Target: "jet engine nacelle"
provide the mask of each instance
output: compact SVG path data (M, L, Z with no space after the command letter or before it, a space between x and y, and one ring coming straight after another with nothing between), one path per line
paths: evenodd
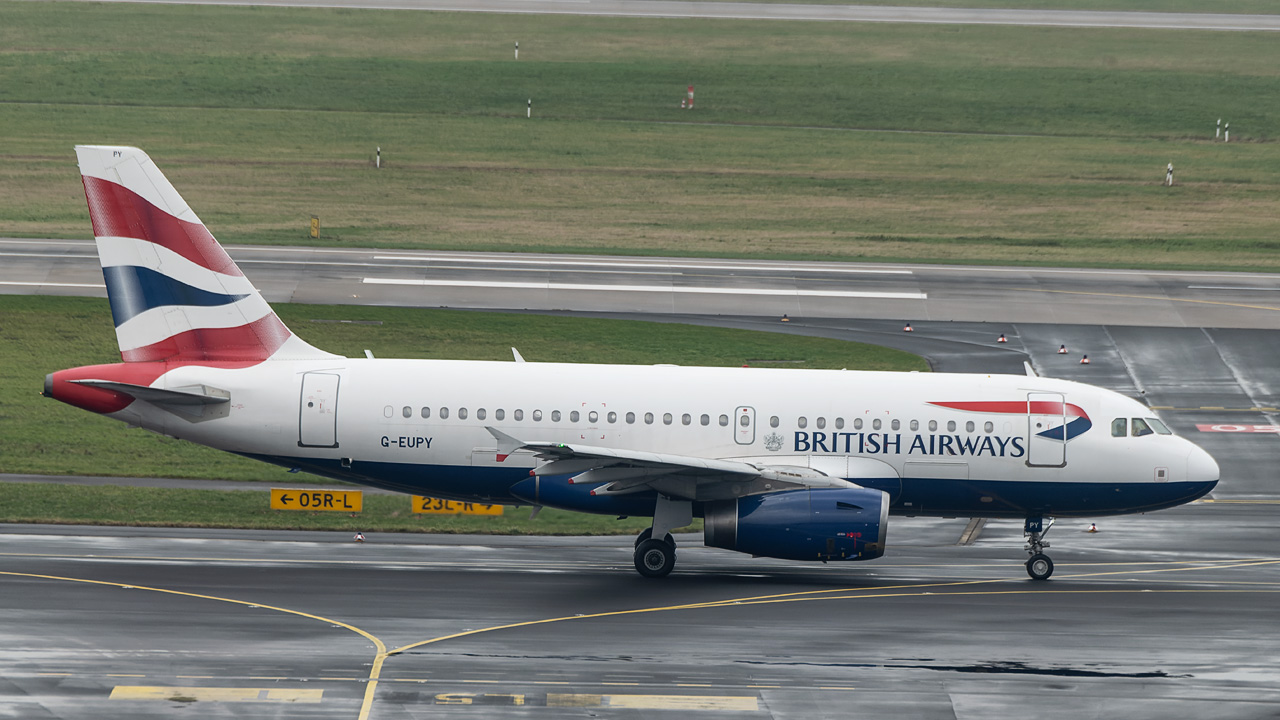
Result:
M793 560L869 560L883 556L888 522L889 496L883 491L858 487L829 489L806 489L751 496L708 503L704 506L704 541L707 546L727 549L759 556Z

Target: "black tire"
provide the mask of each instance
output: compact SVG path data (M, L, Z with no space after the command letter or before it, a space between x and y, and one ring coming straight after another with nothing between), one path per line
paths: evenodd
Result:
M1034 580L1047 580L1053 573L1054 565L1051 559L1045 554L1040 553L1032 556L1026 563L1026 568L1029 576Z
M634 547L638 548L641 543L651 538L652 536L652 527L644 529L635 540ZM667 533L664 540L673 548L677 547L675 541L671 534Z
M667 576L673 569L675 562L675 551L674 547L662 541L647 539L636 548L634 555L634 563L637 570L642 576L650 578L659 578Z

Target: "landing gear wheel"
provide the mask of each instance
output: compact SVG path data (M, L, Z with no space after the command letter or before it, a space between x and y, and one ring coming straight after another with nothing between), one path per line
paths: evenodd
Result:
M641 543L652 538L652 527L643 530L636 538L634 546L638 548ZM665 540L673 549L677 546L673 537L669 532L665 536Z
M659 540L650 539L643 540L637 547L634 556L634 563L637 570L642 576L650 578L658 578L667 576L673 569L675 562L675 551L674 546Z
M1054 565L1051 559L1046 555L1041 552L1032 556L1026 563L1026 568L1029 575L1033 580L1047 580L1052 574L1054 569Z

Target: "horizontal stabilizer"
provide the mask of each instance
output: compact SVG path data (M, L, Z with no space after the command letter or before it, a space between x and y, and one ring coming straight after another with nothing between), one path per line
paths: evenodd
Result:
M227 416L229 408L230 392L205 385L195 385L172 389L157 388L114 381L91 379L67 381L74 384L98 388L124 394L153 404L193 422L208 420Z

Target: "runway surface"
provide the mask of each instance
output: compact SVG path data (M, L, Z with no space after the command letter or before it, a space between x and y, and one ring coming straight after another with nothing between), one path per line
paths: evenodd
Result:
M1280 274L1176 272L968 266L781 262L696 259L232 246L227 250L270 302L324 303L510 309L632 312L686 315L742 314L745 306L753 316L831 318L1164 326L1169 327L1275 328L1280 317ZM0 238L0 293L106 296L102 276L92 241Z
M940 370L1021 371L1024 359L1044 374L1085 380L1146 398L1174 429L1207 447L1222 465L1223 481L1207 501L1148 516L1097 519L1099 533L1083 532L1091 520L1063 521L1048 536L1058 571L1047 584L1025 579L1020 522L892 518L887 556L871 563L815 565L760 559L702 547L698 536L681 537L677 571L663 582L643 581L631 567L631 539L375 536L357 546L345 534L5 526L0 542L0 717L270 717L291 718L544 717L759 717L1064 718L1273 717L1280 712L1280 595L1280 498L1273 476L1280 453L1274 418L1280 398L1280 332L1085 325L918 322L910 335L889 320L798 319L784 326L773 318L627 315L879 341L923 353ZM1095 362L1078 364L1085 349Z
M994 9L982 9L848 5L811 5L782 3L724 2L680 2L661 0L450 0L106 0L117 2L145 2L169 4L239 5L448 11L528 14L555 14L636 17L736 19L998 25L1248 31L1280 31L1280 15Z

